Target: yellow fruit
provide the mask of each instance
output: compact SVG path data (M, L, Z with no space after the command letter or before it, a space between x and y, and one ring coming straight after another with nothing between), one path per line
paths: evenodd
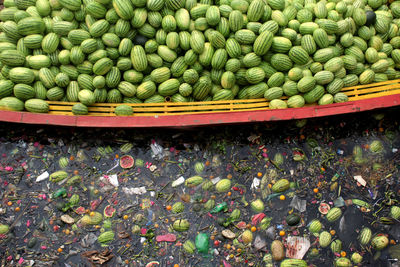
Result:
M245 230L247 231L244 231L242 235L242 239L245 244L251 243L253 239L253 233L249 230Z

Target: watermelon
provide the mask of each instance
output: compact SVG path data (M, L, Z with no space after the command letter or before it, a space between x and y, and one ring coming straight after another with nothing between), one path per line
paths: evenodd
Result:
M309 231L314 234L316 234L320 232L322 228L322 225L320 221L316 219L314 219L309 225Z
M107 205L104 209L103 214L105 218L112 218L114 215L116 211L116 209L110 205Z
M384 235L377 235L371 240L371 244L375 250L381 250L387 247L389 243L389 239Z
M30 112L37 113L48 113L49 109L49 106L47 102L41 99L30 99L25 102L25 109Z
M78 104L73 105L72 109L72 113L75 115L87 115L88 113L88 107L85 105L81 103L76 103ZM68 100L70 99L67 96Z
M79 101L83 104L87 106L89 106L95 103L95 98L93 92L87 89L82 89L84 90L79 91L78 95Z
M331 209L327 212L326 218L329 222L333 222L337 220L341 217L342 214L342 210L341 212L340 208L335 207Z
M291 214L287 216L286 217L286 221L289 226L294 226L298 224L300 222L301 218L299 215L295 214Z
M20 111L24 110L24 102L19 99L15 97L5 97L0 100L0 110Z
M116 107L114 113L118 116L129 116L133 114L133 110L131 106L127 105L120 105ZM114 91L112 89L108 94L107 96L108 102L113 103L114 103L114 100L110 99L113 98L112 94L110 92ZM115 97L120 97L120 95L116 95ZM117 90L114 92L118 92Z

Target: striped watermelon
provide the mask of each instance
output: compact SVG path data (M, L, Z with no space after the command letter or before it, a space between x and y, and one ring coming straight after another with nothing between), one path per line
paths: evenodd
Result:
M116 67L112 67L108 73L107 72L106 79L106 84L108 88L116 88L120 82L121 80L121 75L120 70Z
M14 96L23 101L34 98L36 94L35 90L32 86L25 84L16 84L13 89L13 92Z
M289 56L285 54L277 53L278 54L274 54L271 59L271 64L276 70L281 71L287 71L291 69L293 65L293 64Z
M100 37L104 34L109 30L110 26L109 22L106 20L102 19L97 21L92 24L89 30L91 36L96 37Z
M34 72L30 69L23 67L15 67L17 68L12 68L9 73L9 77L12 82L17 83L30 84L35 80L35 76Z
M49 89L46 94L48 100L53 101L57 101L61 100L64 96L64 90L62 88L58 87L54 87L50 89Z
M316 83L316 79L314 77L306 76L299 80L298 84L297 85L299 92L305 93L312 90L315 87Z
M127 97L131 97L135 95L136 93L137 87L129 82L123 81L118 85L118 89L121 93L123 95Z
M327 92L331 94L335 94L337 93L343 88L344 84L343 80L339 78L335 78L332 82L329 83L326 87Z
M43 21L40 17L35 17L31 16L33 17L28 17L23 19L18 22L17 27L18 33L24 36L30 35L33 34L39 34L43 33L45 29L45 25Z
M360 84L368 84L372 82L374 80L375 76L375 72L373 70L369 69L366 70L360 74L359 79Z
M74 115L87 115L88 113L88 107L85 105L81 103L78 103L72 106L72 110L71 110Z
M69 102L77 102L79 101L78 94L80 90L78 83L75 81L71 81L67 88L66 92L66 96Z
M72 10L72 11L76 11L80 10L82 2L80 1L82 0L59 0L59 3L66 8Z
M259 84L247 87L246 90L246 94L248 99L255 99L263 97L265 93L268 89L268 85L265 83L259 83Z
M145 99L150 97L155 94L157 88L154 82L150 81L146 81L142 83L137 87L137 89L136 96L140 99Z
M93 70L94 74L99 75L104 75L111 69L113 65L113 61L111 59L107 58L101 58L103 59L99 59L93 66Z
M25 55L21 51L15 50L4 50L0 55L0 62L5 65L7 65L11 67L14 67L23 66L25 62Z
M301 45L304 50L310 55L314 53L317 49L316 42L314 40L313 36L309 34L305 34L301 39Z
M317 29L313 32L313 37L315 42L318 46L320 48L327 48L329 45L328 36L325 30L321 28Z
M264 94L264 98L265 98L270 101L272 100L281 98L283 94L283 89L280 87L273 87L268 89L267 89Z
M24 102L19 99L15 97L5 97L0 100L0 110L20 111L24 110Z
M114 8L116 12L122 19L129 20L134 16L134 9L132 4L130 1L120 0L112 0L112 3Z
M87 106L89 106L95 103L95 98L93 92L89 90L85 89L79 91L78 96L79 101L83 104Z
M317 85L310 91L304 94L303 97L306 103L310 104L313 103L317 102L324 94L325 92L325 90L323 86Z
M104 18L107 12L107 10L105 7L105 6L98 2L94 1L92 2L91 2L86 5L86 9L85 9L87 13L97 19L99 19Z
M295 95L290 97L289 97L287 101L287 104L289 108L296 108L303 107L305 103L305 102L304 98L300 95Z
M25 102L25 109L30 112L37 113L48 113L49 109L49 104L45 101L41 99L30 99Z
M248 69L246 73L246 78L248 82L252 84L256 84L264 80L265 76L265 73L263 69L259 67L255 67Z
M300 46L295 46L291 48L289 52L289 56L292 61L297 64L302 65L306 64L309 60L310 59L307 51Z
M234 73L230 71L227 71L222 74L220 81L222 88L231 89L233 88L236 82L236 78Z
M109 103L121 103L122 101L122 95L120 91L116 89L112 89L107 92L107 97L106 102Z
M212 84L212 83L211 79L207 76L201 76L198 81L194 84L193 89L193 97L197 100L203 100L207 97L211 90Z
M163 96L171 96L179 91L180 84L179 80L175 79L170 79L162 83L158 86L158 93Z

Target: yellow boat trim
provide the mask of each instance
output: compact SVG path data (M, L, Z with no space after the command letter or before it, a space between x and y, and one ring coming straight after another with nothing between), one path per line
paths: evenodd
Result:
M127 105L132 106L134 112L133 116L153 116L172 115L195 114L241 111L269 110L269 102L263 99L256 99L217 101L191 102L179 103L166 102L162 103L148 103L130 104L122 103L118 104L108 103L97 103L89 107L89 116L115 116L114 111L118 105ZM374 98L384 96L400 94L400 79L388 81L344 88L341 91L349 97L349 101L354 101ZM49 114L66 115L74 116L71 111L72 106L77 103L70 102L46 101L50 104ZM287 96L280 99L286 100Z

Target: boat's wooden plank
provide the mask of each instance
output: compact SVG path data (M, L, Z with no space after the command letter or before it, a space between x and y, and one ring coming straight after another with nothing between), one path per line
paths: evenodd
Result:
M383 96L388 95L386 96L398 94L398 92L400 89L400 88L396 90L395 90L380 92L379 91L374 93L367 94L355 96L349 96L349 101L355 101L369 98L373 98L379 96Z
M360 85L348 87L342 88L347 91L349 90L360 89L366 88L379 87L384 85L393 84L398 84L400 83L400 79L396 79L398 80L392 80L376 83L367 84L363 85Z
M358 96L371 94L379 92L385 93L392 94L391 92L395 91L399 89L400 89L400 85L399 87L391 88L382 87L378 88L369 88L368 90L360 91L356 92L358 93L354 93L354 91L348 92L342 92L345 94L350 97L351 96Z
M267 107L268 103L266 101L262 103L245 104L227 105L212 106L212 105L197 106L179 107L170 107L166 106L162 107L150 107L140 108L134 107L134 112L159 111L157 112L171 112L186 111L193 110L191 111L206 110L214 110L227 109L231 110L242 109L250 108L263 107Z
M49 105L49 109L50 111L54 110L65 111L71 111L71 107L65 106L59 106Z
M59 115L63 115L74 116L72 113L72 112L57 111L49 111L49 114Z
M49 104L54 105L70 106L72 106L80 102L70 102L54 101L45 101Z
M193 106L172 107L168 106L152 107L133 107L134 112L169 112L190 111L211 110L232 110L263 107L268 107L268 102L264 100L264 102L249 104L241 104L219 105L220 106L215 105ZM107 107L94 107L92 106L87 109L91 112L113 112L115 108ZM68 110L68 108L56 107L55 106L54 110Z
M390 92L373 93L375 94L359 96L354 99L350 98L349 99L349 100L354 101L368 99L379 98L377 97L388 96L393 95L400 94L400 89L392 91L388 94Z
M368 100L363 100L351 103L347 102L323 106L313 106L293 109L275 110L265 110L246 112L234 112L227 114L222 112L214 114L199 114L171 116L143 117L134 117L114 118L108 117L101 120L100 117L88 117L82 116L83 122L79 122L77 126L91 127L95 121L99 119L98 127L156 127L178 127L223 124L228 124L246 122L258 122L280 120L298 119L331 115L351 113L396 105L400 105L400 94L393 96L388 96L377 99L378 104L372 103L376 101Z
M243 100L237 99L233 100L213 101L209 101L187 102L174 102L152 103L124 103L124 105L137 106L162 106L166 105L173 106L182 106L211 105L229 104L232 103L252 103L265 102L265 99L261 98L257 99L241 99ZM110 103L96 103L91 106L112 106L114 107L120 105L122 104ZM66 103L68 102L63 102Z
M347 95L360 95L367 94L375 92L379 92L390 91L398 89L400 89L400 84L399 84L395 86L391 85L389 85L378 87L364 89L349 91L340 91L343 92Z
M267 102L263 102L267 104L259 107L254 107L256 106L249 107L245 104L245 108L235 109L234 110L227 108L222 109L222 106L218 110L215 106L213 110L208 110L209 107L195 107L197 108L189 107L181 107L179 111L175 110L162 110L145 108L135 110L134 116L153 116L174 115L178 115L197 114L225 112L240 111L268 110ZM94 116L115 116L112 109L110 108L89 107L89 115ZM371 94L362 96L349 97L349 100L352 101L377 97L386 95L397 94L400 90L391 91ZM68 108L58 107L53 107L50 112L52 114L73 115ZM312 106L311 104L306 106Z
M135 117L152 116L180 115L199 114L210 114L232 112L239 111L237 112L251 111L268 110L269 102L262 98L258 99L234 100L216 101L218 102L211 101L197 102L175 103L168 102L162 103L147 103L125 104L133 107ZM354 101L396 94L400 92L400 79L383 82L344 88L341 90L349 97L349 101ZM109 103L97 103L87 108L89 111L89 116L105 116L110 117L115 116L114 111L117 106L123 104ZM50 114L65 115L73 115L71 111L72 107L76 103L52 101L47 101L50 105ZM281 99L287 99L286 96Z
M190 112L170 113L135 113L132 115L127 117L131 117L133 116L138 117L149 116L149 117L156 116L154 117L163 116L180 115L207 114L222 113L220 112L226 113L233 112L229 110L223 110L219 111L208 111ZM113 113L104 113L91 112L85 116L101 116L113 117L117 116ZM50 111L49 114L58 115L63 115L76 116L71 113L73 112L54 111ZM235 110L238 111L251 111L266 110L270 110L267 108L257 108L253 109Z

